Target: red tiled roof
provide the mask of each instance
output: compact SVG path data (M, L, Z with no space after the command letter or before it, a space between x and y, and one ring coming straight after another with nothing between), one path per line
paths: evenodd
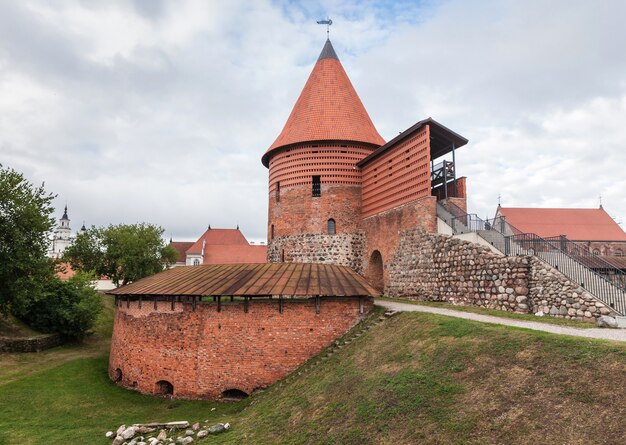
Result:
M72 268L70 264L71 263L67 263L63 262L56 265L55 266L55 273L58 278L64 281L69 279L75 275L76 273Z
M203 264L227 264L250 263L267 263L267 245L213 245L205 249Z
M354 141L369 143L380 146L386 143L376 129L336 55L328 39L281 133L264 155L262 160L264 165L268 165L270 152L277 148L287 145L300 142L328 140Z
M202 253L203 240L204 242L206 251L206 246L215 245L224 245L228 246L241 245L250 245L239 229L213 229L209 228L185 253L198 254Z
M525 233L534 233L542 237L550 237L564 235L570 240L587 241L626 241L626 234L621 228L602 208L596 209L573 209L551 208L510 208L500 207L498 211L513 226Z
M190 248L195 244L192 240L192 242L178 242L174 241L169 244L178 252L178 255L177 262L182 262L183 264L186 260L186 251Z

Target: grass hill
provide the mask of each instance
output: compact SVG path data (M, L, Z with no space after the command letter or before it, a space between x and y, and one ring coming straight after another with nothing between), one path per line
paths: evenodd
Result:
M296 444L358 444L379 443L408 444L620 444L626 432L624 395L626 386L626 345L571 338L420 313L405 313L386 320L326 358L319 356L288 380L248 400L230 404L152 398L116 387L106 376L106 347L90 345L58 348L58 361L51 355L38 370L26 365L27 372L4 380L0 371L0 444L111 443L102 435L123 423L172 420L231 422L232 429L220 436L210 437L205 443ZM8 358L0 354L0 370ZM109 329L104 321L99 329Z

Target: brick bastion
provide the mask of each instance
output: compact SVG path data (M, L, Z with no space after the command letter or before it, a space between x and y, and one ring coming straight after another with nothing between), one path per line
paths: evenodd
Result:
M365 281L349 269L331 265L282 265L233 266L224 272L225 267L198 266L178 267L115 290L116 309L108 372L111 379L121 386L144 393L192 399L216 399L248 396L286 376L329 345L363 319L373 306L372 290L359 288L360 283L367 286ZM216 283L223 288L221 292L208 289L196 292L214 297L163 295L165 287L173 283ZM250 297L253 288L264 294L263 285L272 287L272 293ZM244 289L244 295L234 291L235 287ZM300 288L309 294L297 296ZM267 278L276 284L263 284ZM148 294L159 289L160 295ZM277 286L284 289L274 294ZM203 270L210 273L202 277Z
M319 299L319 314L315 299L285 299L280 313L278 299L250 301L246 313L243 301L223 302L218 313L217 303L197 303L194 311L192 303L175 303L173 311L171 302L159 301L155 306L152 301L130 302L119 300L116 310L109 365L109 376L121 386L151 394L171 394L175 397L217 399L223 396L250 394L268 386L292 372L354 326L372 308L372 300L344 297Z

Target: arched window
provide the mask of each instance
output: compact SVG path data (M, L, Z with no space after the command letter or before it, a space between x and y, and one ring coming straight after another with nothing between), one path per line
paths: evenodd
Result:
M336 233L336 224L335 220L331 218L327 222L327 226L328 234L331 235L335 235Z
M200 264L200 260L198 259L194 259L193 261L193 265L195 266L199 266Z
M597 256L600 255L600 251L597 249L593 249L592 253Z
M617 256L624 256L623 250L621 248L617 248L616 250L615 248L614 255Z

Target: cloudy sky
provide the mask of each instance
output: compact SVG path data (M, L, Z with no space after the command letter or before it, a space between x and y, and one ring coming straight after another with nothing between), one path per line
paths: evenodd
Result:
M85 221L88 226L146 221L160 225L175 239L195 239L207 226L233 228L238 224L249 239L264 240L267 214L267 172L259 158L278 135L326 39L325 28L314 22L327 15L332 18L331 41L381 135L387 140L428 115L471 140L457 155L457 173L468 177L469 207L481 216L493 215L499 195L504 206L597 207L600 194L605 208L619 222L626 217L626 30L626 2L621 0L505 1L394 1L180 0L54 1L0 0L0 163L24 173L28 179L55 193L59 216L66 202L75 230Z

